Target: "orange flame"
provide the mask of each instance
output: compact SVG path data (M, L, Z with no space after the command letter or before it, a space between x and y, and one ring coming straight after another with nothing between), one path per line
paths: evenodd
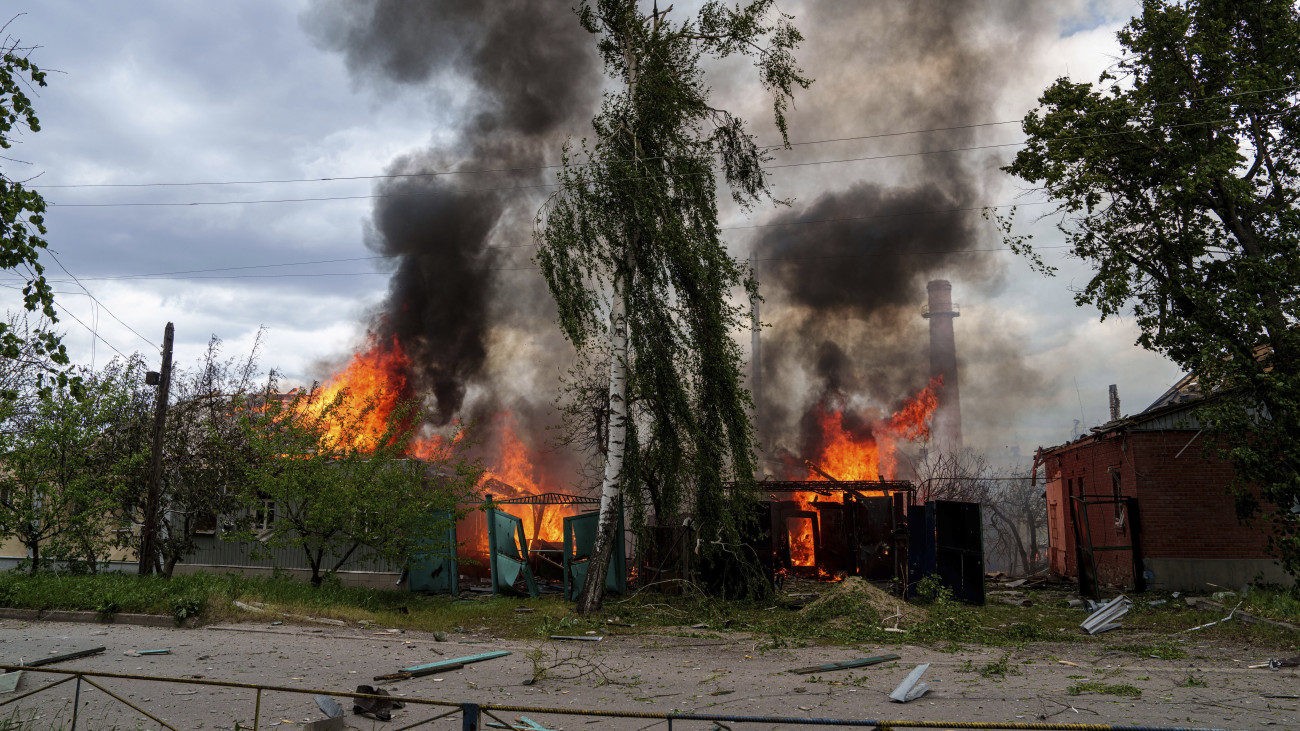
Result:
M400 402L410 397L405 374L410 363L397 339L393 338L390 342L373 342L367 350L355 354L343 370L330 377L313 398L300 402L297 408L312 416L326 415L329 439L337 445L341 440L348 443L341 446L366 452L374 451L383 437L390 417ZM336 410L325 413L345 389L348 395Z
M491 492L495 499L506 499L559 491L554 483L536 466L537 456L520 438L516 431L517 421L513 414L504 411L494 416L489 426L495 434L496 452L487 460L491 466L485 471L480 487L485 492ZM506 511L521 518L526 539L531 546L538 541L558 543L562 541L562 518L577 512L561 506L531 505L514 505L505 507Z
M823 408L815 415L822 438L820 451L808 459L806 479L812 481L830 481L830 477L844 481L872 481L897 479L897 444L900 440L917 441L929 439L931 417L938 403L937 393L942 381L936 377L914 397L905 401L901 408L887 419L872 423L869 430L851 429L842 410ZM797 567L812 567L816 565L813 525L813 519L801 517L787 518L791 564ZM802 511L814 512L821 527L817 502L844 502L841 494L824 495L814 492L795 492L792 497Z

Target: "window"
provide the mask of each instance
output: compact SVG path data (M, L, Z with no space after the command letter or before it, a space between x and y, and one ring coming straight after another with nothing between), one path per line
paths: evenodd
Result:
M194 520L192 527L193 534L198 535L215 535L217 528L217 517L215 513L208 512L204 512L197 515Z
M252 529L259 534L268 533L273 529L275 520L275 501L270 499L264 499L260 501L260 507L254 510Z
M1126 506L1123 493L1120 468L1116 467L1111 467L1107 469L1110 474L1112 485L1112 497L1114 501L1114 520L1116 529L1121 530L1124 528L1126 516Z

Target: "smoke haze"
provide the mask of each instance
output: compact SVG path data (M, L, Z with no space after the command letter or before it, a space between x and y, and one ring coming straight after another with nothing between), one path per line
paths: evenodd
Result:
M511 277L509 272L528 265L532 215L541 201L542 166L555 159L565 137L585 129L599 96L601 80L593 43L566 4L520 0L443 0L415 3L402 0L315 0L302 17L302 25L322 47L341 53L353 78L382 90L390 84L421 86L440 104L455 105L456 143L405 154L390 164L388 174L405 175L380 183L366 244L378 253L395 257L388 298L371 327L380 338L398 337L414 364L413 383L418 393L429 395L441 424L462 413L468 391L483 377L492 329L498 325L542 332L553 331L545 286L538 277ZM489 174L420 176L446 170L497 171Z

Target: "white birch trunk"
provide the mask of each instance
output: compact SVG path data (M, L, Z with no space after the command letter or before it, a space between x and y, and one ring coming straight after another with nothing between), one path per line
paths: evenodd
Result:
M607 434L608 441L601 495L599 525L583 588L577 603L578 613L598 611L601 607L610 557L613 553L613 541L624 539L617 533L620 487L625 457L628 413L627 398L627 356L628 344L626 310L626 285L622 276L615 276L611 310L611 348L609 394L610 413Z

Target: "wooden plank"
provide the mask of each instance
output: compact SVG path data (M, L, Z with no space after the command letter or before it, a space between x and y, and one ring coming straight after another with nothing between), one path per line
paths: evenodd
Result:
M490 652L450 659L431 663L403 668L399 672L406 673L413 673L428 669L436 669L448 665L458 663L462 665L494 659L510 655L511 651L494 651Z
M89 656L105 652L106 647L98 647L90 649L71 652L37 659L22 663L27 667L36 667Z
M863 667L900 659L899 655L888 654L879 656L875 656L816 666L792 669L788 672L798 674L811 674L817 672L826 672Z

